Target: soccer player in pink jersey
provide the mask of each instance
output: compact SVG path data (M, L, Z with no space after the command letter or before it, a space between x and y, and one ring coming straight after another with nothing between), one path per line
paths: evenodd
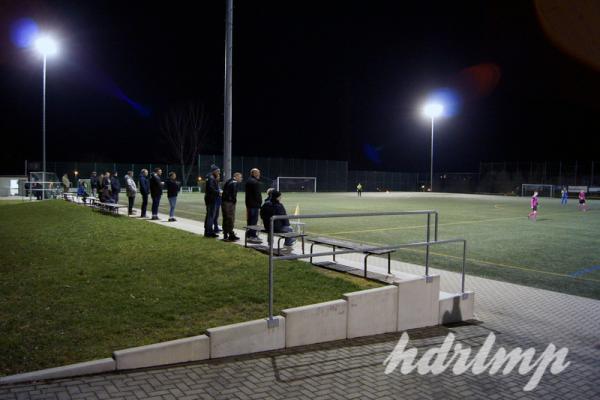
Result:
M537 217L537 210L539 202L538 197L538 193L536 190L530 200L531 211L528 216L529 219L533 219L535 221Z
M585 212L587 210L586 197L584 190L580 191L578 196L579 202L578 209L581 210Z

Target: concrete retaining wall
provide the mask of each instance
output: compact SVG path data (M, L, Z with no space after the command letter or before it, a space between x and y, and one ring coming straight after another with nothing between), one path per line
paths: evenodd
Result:
M300 307L283 310L282 313L286 319L286 347L291 347L343 339L347 338L347 302L343 299Z
M403 331L410 329L419 328L438 325L440 276L438 275L432 275L428 277L423 276L410 280L406 280L394 283L398 286L398 320L397 331Z
M209 337L205 335L201 335L192 337L122 350L113 352L113 356L116 362L116 368L120 370L172 364L209 359L210 351Z
M115 359L110 358L75 364L25 373L21 374L0 377L0 385L11 384L51 379L63 378L102 373L114 371L116 367Z
M347 337L352 338L380 334L390 332L395 332L397 329L398 307L398 287L394 285L344 294L344 298L347 302L348 306L347 329Z
M439 313L438 324L445 324L469 320L474 318L474 303L475 295L473 291L462 294L458 293L459 294L441 292L439 296Z
M269 328L266 319L257 320L236 324L208 329L207 333L210 338L210 352L211 358L215 358L238 355L285 348L286 330L286 319L280 316L277 316L273 318L278 321L278 326Z

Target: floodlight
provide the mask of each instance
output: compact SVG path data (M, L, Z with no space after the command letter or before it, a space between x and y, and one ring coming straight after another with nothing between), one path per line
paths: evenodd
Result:
M58 51L58 46L55 40L48 36L43 36L36 39L35 44L36 49L40 54L44 56L55 55Z
M438 117L442 115L444 111L444 108L442 104L438 103L427 103L423 108L423 114L429 118L433 119Z

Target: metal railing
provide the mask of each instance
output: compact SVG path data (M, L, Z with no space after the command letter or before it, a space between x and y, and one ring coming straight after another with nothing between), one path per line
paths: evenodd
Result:
M326 214L286 215L275 215L270 218L269 239L269 316L268 320L269 326L277 326L278 320L273 319L273 299L274 285L273 272L275 260L294 260L299 259L333 255L357 253L380 250L393 250L403 248L426 246L425 265L425 276L429 276L429 250L431 245L463 242L463 257L461 290L464 294L466 257L466 239L453 239L438 241L438 235L439 215L437 211L433 210L419 210L417 211L380 212L366 213L348 213ZM359 217L402 216L401 215L427 215L426 234L426 241L396 245L384 246L363 247L359 250L354 249L315 253L301 254L294 254L283 256L274 256L273 252L274 220L293 219L295 220L304 219L338 218ZM431 217L432 213L435 217L434 222L434 242L431 241Z

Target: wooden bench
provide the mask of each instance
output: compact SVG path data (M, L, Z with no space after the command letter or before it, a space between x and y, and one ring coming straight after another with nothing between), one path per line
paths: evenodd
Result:
M311 242L310 252L313 253L313 248L315 244L329 246L333 248L334 254L337 247L338 248L352 250L365 254L364 263L364 277L367 277L367 260L370 255L380 255L387 254L388 262L388 274L391 274L391 254L395 250L367 250L375 246L372 246L350 241L323 237L310 237L306 239ZM336 257L333 253L333 261L336 262ZM311 264L313 260L311 256L310 260Z
M117 215L119 215L119 209L127 206L114 203L113 203L94 202L94 203L93 207L103 212L111 213Z
M279 254L281 247L281 241L288 238L300 238L302 246L302 254L305 254L305 243L304 239L306 235L302 232L283 232L279 233L274 231L274 235L278 237L277 244L277 250ZM264 233L269 233L263 226L259 225L244 226L245 231L244 240L244 246L247 247L248 239L248 232L251 230Z

